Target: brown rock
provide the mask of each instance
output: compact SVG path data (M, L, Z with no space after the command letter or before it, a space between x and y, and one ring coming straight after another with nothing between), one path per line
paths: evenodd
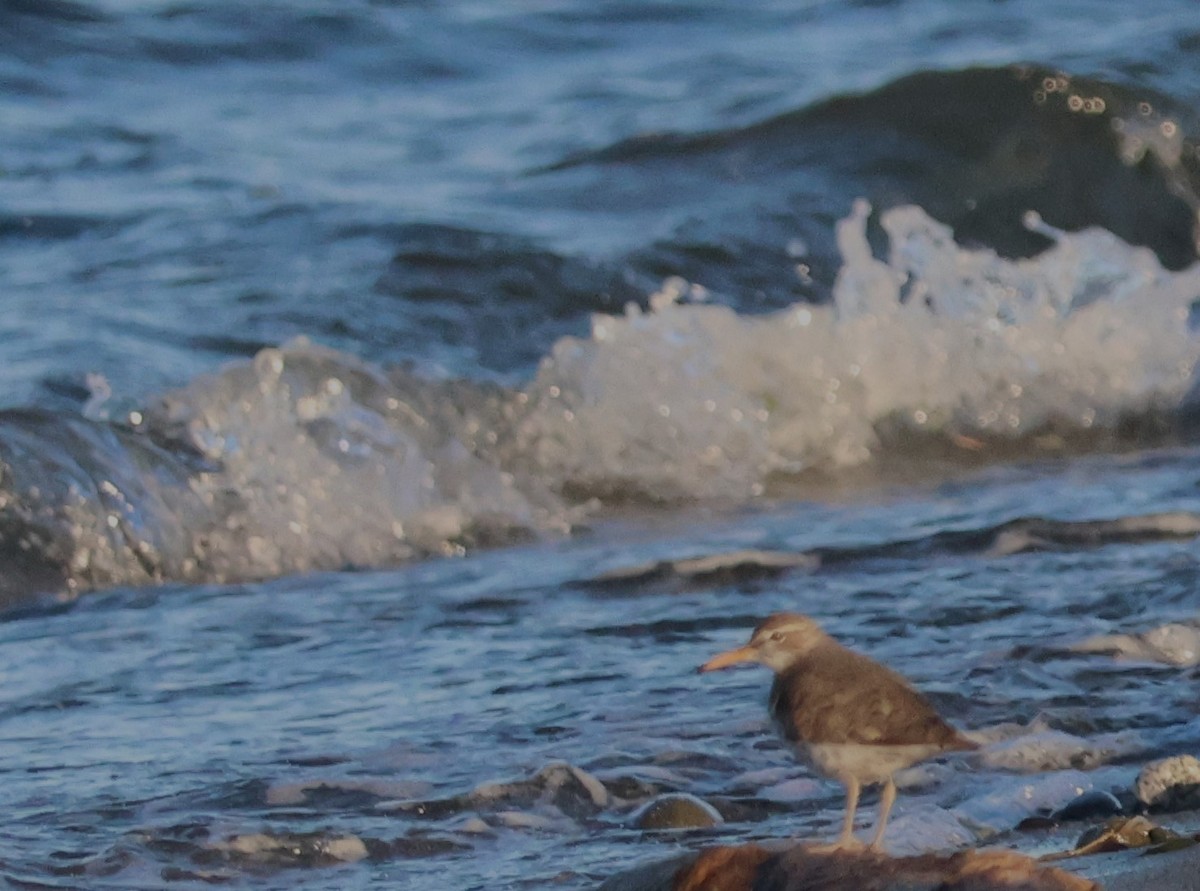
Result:
M724 846L705 850L690 864L677 873L671 891L746 891L752 887L759 867L772 856L769 852L753 843L739 846Z
M1100 891L1099 884L1011 851L965 851L950 855L936 854L897 858L870 851L819 851L800 845L776 854L755 844L709 848L664 875L657 865L608 880L602 887L659 891Z
M961 891L980 891L999 888L1010 889L1018 888L1043 891L1100 891L1099 886L1092 881L1059 869L1045 868L1026 856L1010 851L989 851L976 853L967 852L950 859L965 858L959 867L954 883L946 886Z
M1065 891L1100 891L1094 883L1058 869L1045 867L1029 857L1010 851L965 851L950 855L928 854L911 857L893 858L868 851L823 853L799 847L787 851L774 861L764 865L759 882L752 886L753 891L897 891Z

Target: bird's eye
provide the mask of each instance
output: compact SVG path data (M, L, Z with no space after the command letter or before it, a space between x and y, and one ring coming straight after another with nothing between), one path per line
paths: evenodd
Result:
M770 635L770 640L776 642L780 642L783 638L782 632L776 631Z

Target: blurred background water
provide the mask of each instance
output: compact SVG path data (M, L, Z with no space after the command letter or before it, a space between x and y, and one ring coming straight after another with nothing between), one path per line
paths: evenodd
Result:
M0 2L0 579L2 876L20 887L465 887L587 886L627 865L715 839L829 834L841 807L838 788L810 779L766 730L764 675L696 678L693 668L775 609L799 609L915 680L954 721L996 744L985 765L937 764L908 775L889 837L896 851L976 842L1088 789L1122 785L1148 756L1196 749L1197 319L1197 126L1200 13L1181 0L1112 7L1066 2L412 2ZM701 795L725 816L722 826L692 834L642 832L632 813L665 791Z

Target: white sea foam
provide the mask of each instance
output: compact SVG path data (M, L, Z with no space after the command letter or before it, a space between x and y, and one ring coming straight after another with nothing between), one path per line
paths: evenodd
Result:
M503 470L481 458L434 416L412 407L382 370L300 339L280 348L261 351L253 362L231 366L165 397L153 413L154 422L180 436L212 461L215 471L194 476L191 487L212 507L216 526L204 531L202 561L220 578L352 565L371 566L393 563L418 553L454 552L487 524L495 530L545 528L550 522Z
M1200 346L1188 323L1192 303L1200 294L1200 267L1176 273L1164 270L1150 250L1132 247L1100 229L1067 235L1030 220L1057 243L1037 258L1013 261L956 245L951 231L914 206L888 210L879 219L891 245L886 261L874 257L867 239L868 206L861 201L837 230L844 261L830 306L796 305L771 315L746 317L720 305L693 305L661 300L646 314L632 307L622 317L596 316L590 338L565 338L555 345L527 392L532 408L518 431L527 463L584 492L630 492L650 498L744 496L760 491L768 474L859 465L885 449L887 432L906 431L976 441L1113 428L1126 417L1171 412L1187 403Z
M87 556L87 566L74 572L84 585L146 576L226 579L349 565L376 566L424 553L453 553L475 542L570 526L577 505L607 500L743 499L764 492L774 475L859 466L891 448L913 448L913 433L981 449L996 440L1112 428L1129 417L1170 414L1188 406L1200 343L1188 324L1193 301L1200 295L1200 266L1176 273L1163 270L1152 253L1097 230L1064 235L1033 222L1058 242L1034 259L1014 261L956 245L949 230L913 206L886 211L878 219L891 244L885 261L874 256L867 239L869 208L861 201L837 229L844 260L830 305L798 304L770 315L746 316L708 300L703 290L671 280L645 310L593 318L590 336L558 340L523 389L419 379L299 339L203 377L126 417L157 442L179 440L205 457L208 466L141 473L159 481L154 496L124 512L148 529L181 527L169 541L152 540L125 521L111 566L98 575L100 547L75 537L73 553ZM110 529L105 505L84 499L75 528ZM111 479L112 455L81 471Z

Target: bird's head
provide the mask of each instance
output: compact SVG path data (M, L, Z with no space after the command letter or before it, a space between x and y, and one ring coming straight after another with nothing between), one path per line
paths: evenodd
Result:
M699 671L706 672L725 668L742 663L757 663L767 666L777 673L783 672L830 637L815 622L806 616L794 613L777 613L770 616L757 626L746 645L719 654L700 666Z

